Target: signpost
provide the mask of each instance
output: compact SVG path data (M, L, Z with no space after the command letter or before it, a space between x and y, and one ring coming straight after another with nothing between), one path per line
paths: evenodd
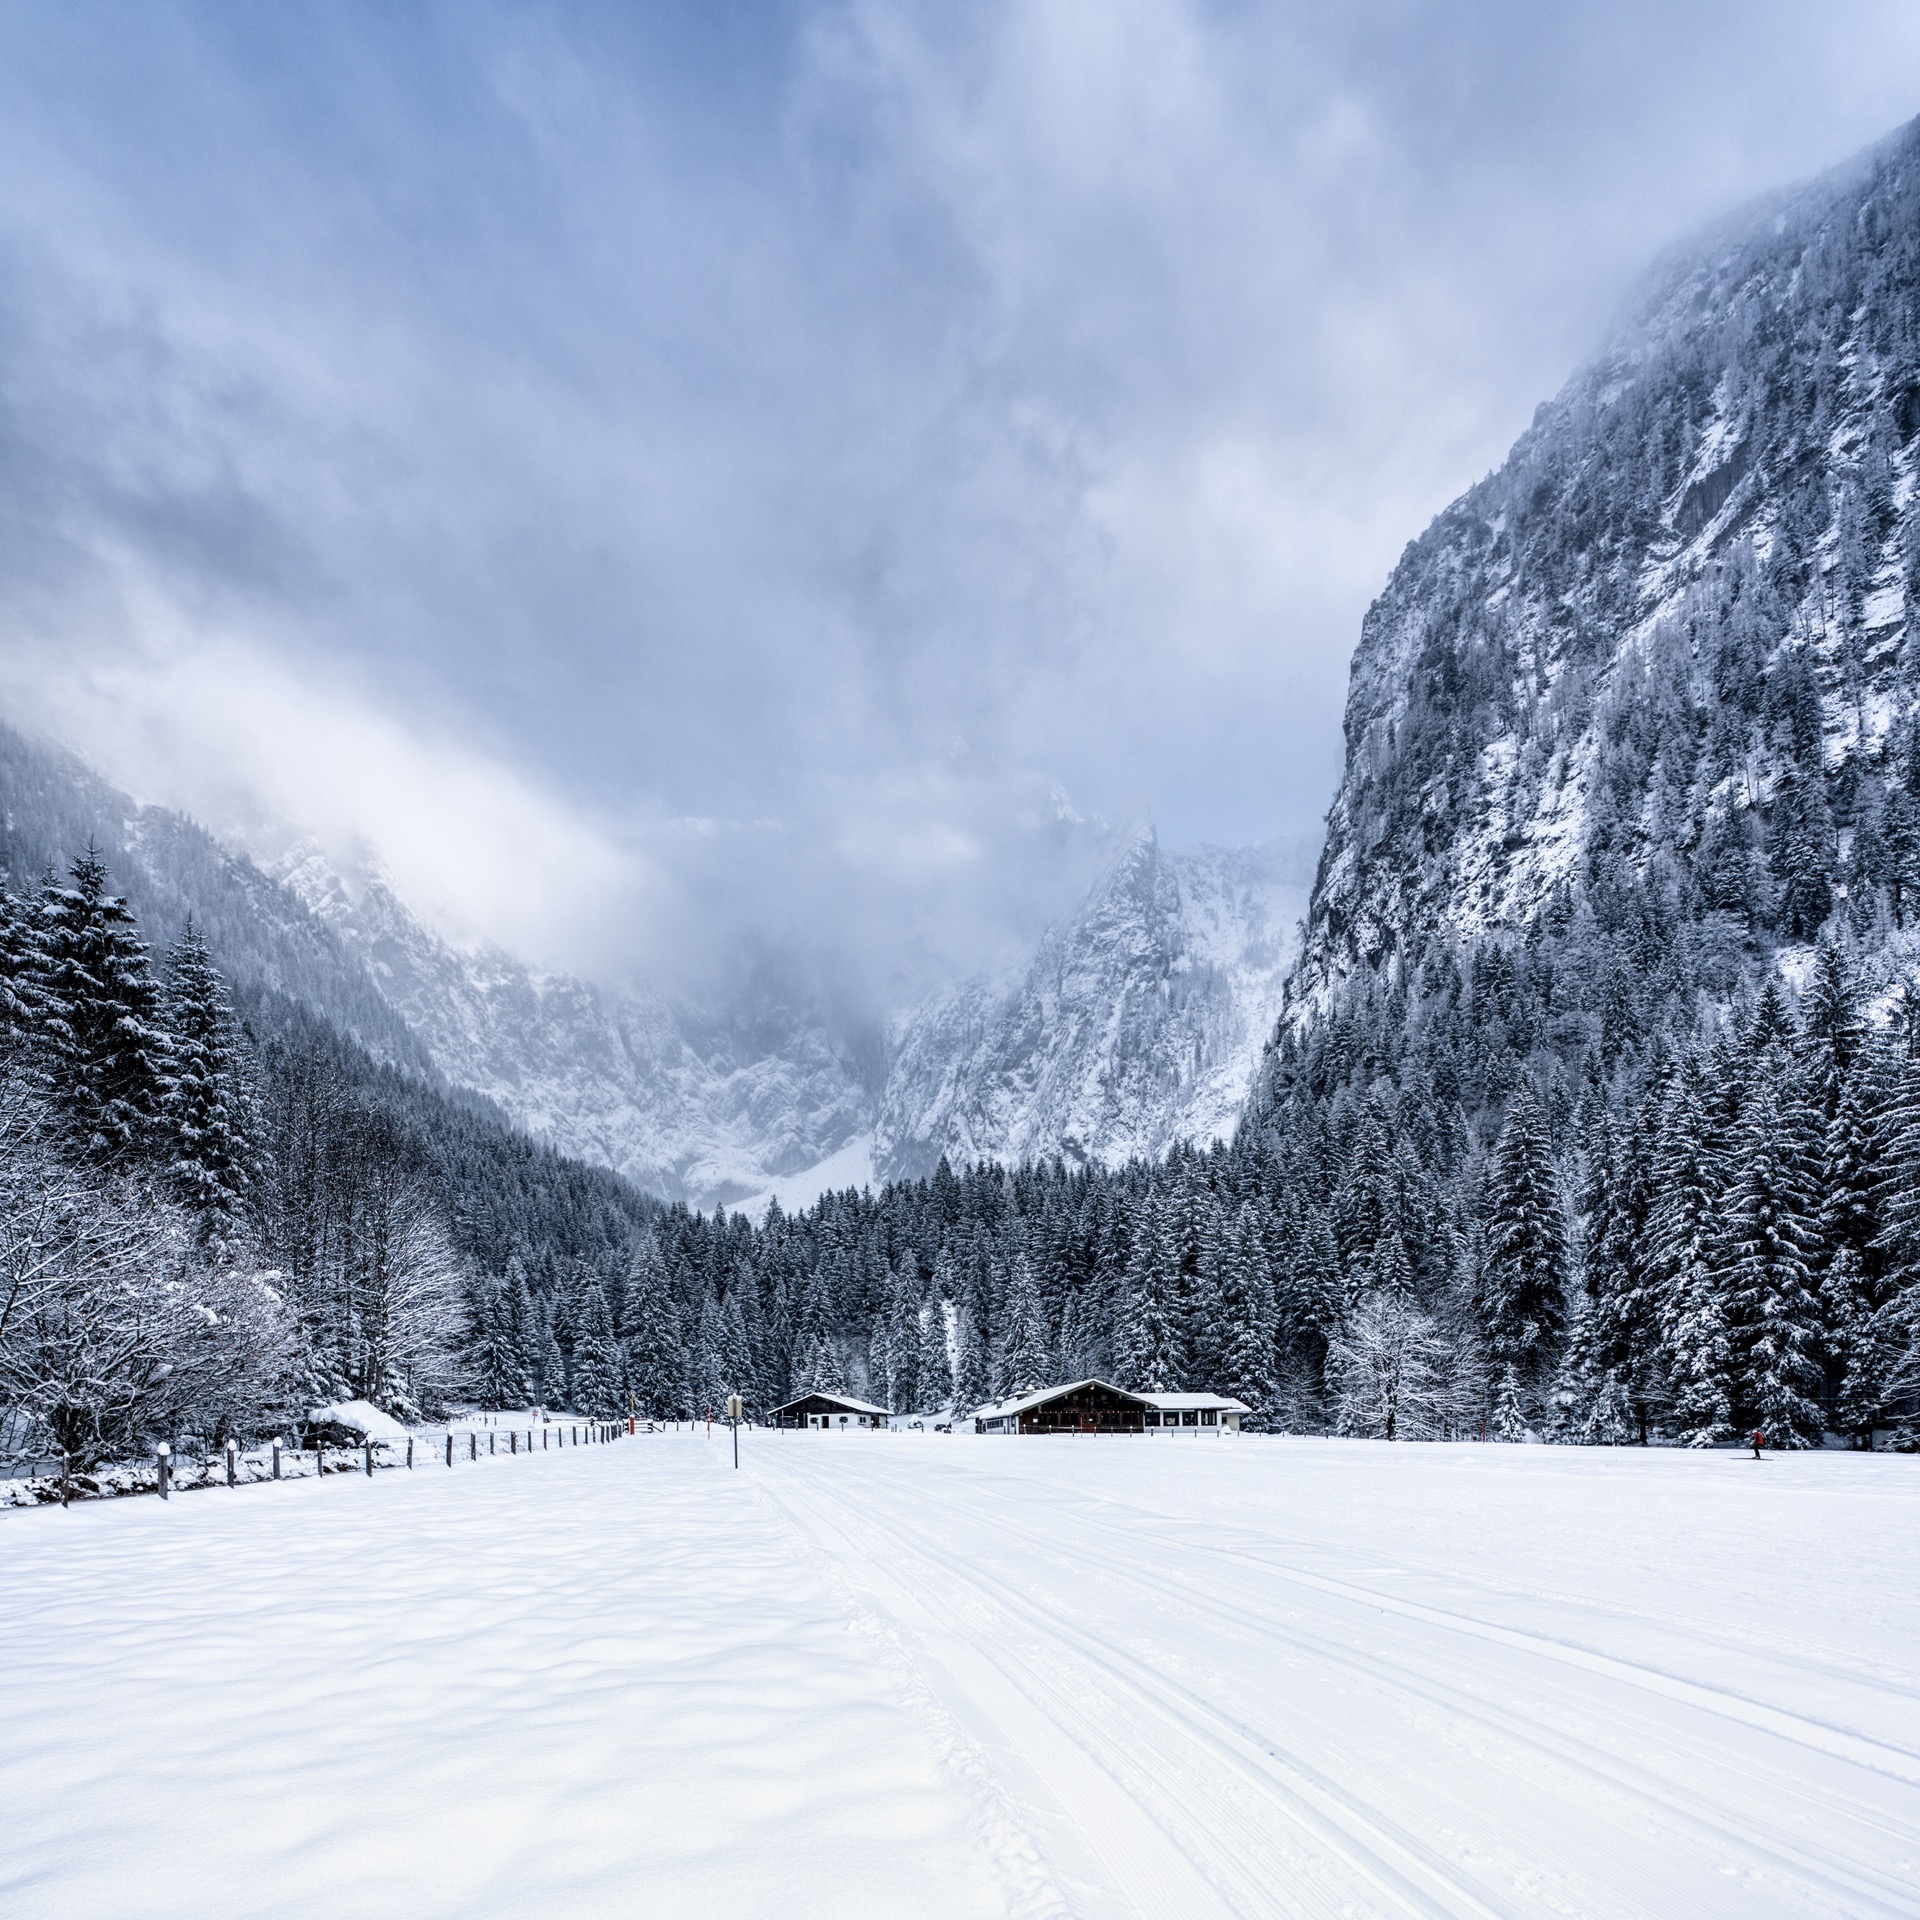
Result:
M733 1431L734 1466L737 1471L739 1464L738 1431L739 1422L744 1413L743 1397L736 1393L728 1396L726 1403L726 1409Z

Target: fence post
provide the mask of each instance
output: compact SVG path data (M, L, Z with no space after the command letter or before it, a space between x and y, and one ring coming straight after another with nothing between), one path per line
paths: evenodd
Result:
M470 1446L470 1461L477 1461L477 1433L470 1432L469 1436Z
M70 1504L71 1479L71 1454L69 1450L62 1450L62 1502L63 1508Z
M225 1446L226 1484L231 1488L236 1485L236 1442L229 1436Z
M407 1456L406 1463L408 1470L412 1470L414 1466L414 1436L409 1432L407 1443Z
M169 1498L170 1445L164 1441L159 1443L156 1451L159 1495L164 1500Z
M445 1450L446 1466L450 1469L453 1463L454 1436L450 1428L446 1435Z
M497 1435L496 1431L490 1428L489 1433L489 1446L490 1456L497 1452Z
M277 1481L281 1478L281 1465L282 1443L280 1437L276 1435L271 1442L272 1464L272 1478Z
M365 1436L363 1440L364 1456L364 1470L367 1477L371 1477L373 1470L373 1443L370 1436Z

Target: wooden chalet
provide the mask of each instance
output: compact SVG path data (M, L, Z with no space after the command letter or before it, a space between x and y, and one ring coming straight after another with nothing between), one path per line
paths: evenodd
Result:
M1064 1434L1141 1433L1183 1429L1202 1431L1238 1431L1248 1406L1234 1398L1206 1393L1136 1393L1095 1378L1041 1389L978 1409L973 1416L975 1433Z
M816 1390L773 1410L770 1423L780 1428L827 1430L855 1428L886 1428L890 1417L887 1410L843 1394Z

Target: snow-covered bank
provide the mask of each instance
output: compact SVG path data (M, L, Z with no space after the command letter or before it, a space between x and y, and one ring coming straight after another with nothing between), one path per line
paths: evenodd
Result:
M1907 1459L1241 1440L1200 1443L748 1432L735 1476L724 1434L694 1431L448 1474L394 1474L0 1517L0 1638L9 1668L0 1732L0 1912L166 1916L761 1911L846 1915L1274 1915L1913 1916L1920 1892L1920 1464Z

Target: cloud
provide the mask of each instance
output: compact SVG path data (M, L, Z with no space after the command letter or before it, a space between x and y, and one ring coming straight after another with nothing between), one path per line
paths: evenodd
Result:
M59 671L28 648L10 649L0 681L11 710L45 733L80 742L139 797L163 796L223 837L270 859L297 838L315 838L347 875L375 861L413 907L462 942L500 944L542 965L614 963L631 937L634 913L667 908L666 876L596 823L465 744L398 721L347 687L327 685L238 640L175 628L166 609L154 609L139 637L113 660Z
M1051 794L1118 823L1152 815L1174 841L1311 835L1337 775L1346 664L1366 602L1422 522L1487 467L1600 334L1652 252L1742 196L1843 156L1920 106L1920 17L1905 5L1747 3L1229 5L1193 0L617 7L21 10L0 21L0 674L12 711L63 731L123 782L265 835L280 817L377 845L409 894L453 929L589 968L723 973L730 953L780 944L878 1000L1019 940L1078 883L1101 833L1063 826Z

